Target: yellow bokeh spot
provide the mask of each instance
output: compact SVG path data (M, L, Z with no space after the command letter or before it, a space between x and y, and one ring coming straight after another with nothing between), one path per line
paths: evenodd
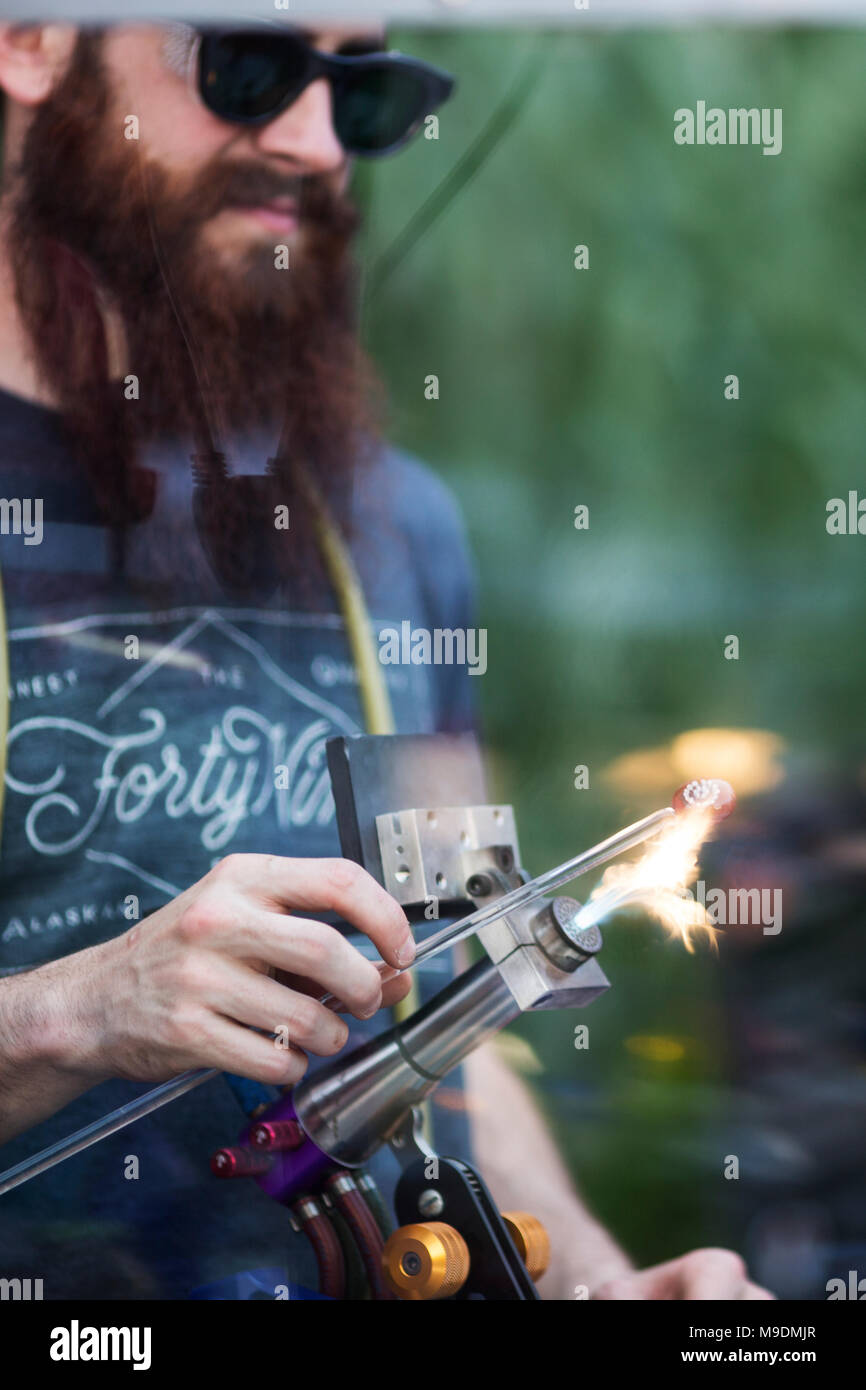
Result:
M688 1049L682 1039L655 1035L635 1035L625 1040L625 1047L633 1055L648 1061L662 1063L671 1063L683 1060Z
M683 781L702 776L722 776L730 782L738 796L747 796L771 790L784 779L784 770L778 761L785 747L784 740L770 731L750 729L706 728L687 731L673 740L671 750L675 768ZM714 768L724 768L724 771L706 771Z
M725 728L690 729L677 736L667 744L633 751L618 758L605 769L604 780L619 793L637 801L652 798L664 803L682 783L701 777L722 777L730 783L739 798L771 790L784 779L784 771L780 759L785 748L784 739L768 730Z

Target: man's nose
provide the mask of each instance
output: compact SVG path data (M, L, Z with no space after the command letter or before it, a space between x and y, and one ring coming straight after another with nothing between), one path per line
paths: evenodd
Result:
M347 156L334 130L331 87L323 77L312 82L290 106L276 118L262 127L256 138L257 147L265 154L282 156L304 165L308 173L326 173L335 171L345 164Z

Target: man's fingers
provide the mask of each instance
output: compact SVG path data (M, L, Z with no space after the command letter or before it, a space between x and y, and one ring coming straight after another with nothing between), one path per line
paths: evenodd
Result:
M376 965L352 946L336 928L314 920L284 915L248 907L245 918L238 926L228 948L236 955L249 959L263 960L286 976L306 978L322 990L339 996L354 1015L362 1019L370 1017L382 1004L382 980Z
M746 1267L741 1257L732 1251L721 1249L707 1249L693 1252L682 1259L683 1275L683 1290L679 1297L683 1299L696 1301L711 1300L737 1300L742 1298L747 1279Z
M390 969L381 977L382 989L380 1008L392 1006L408 995L412 982L411 972L393 973ZM330 992L310 979L297 974L278 972L278 978L280 983L303 994L309 995L318 1000ZM338 1012L333 1003L328 1005L329 1010Z
M731 1251L711 1248L691 1252L676 1259L642 1271L622 1275L597 1289L592 1297L602 1301L643 1299L657 1301L683 1300L688 1301L718 1300L733 1301L760 1296L762 1292L748 1283L745 1265L741 1257ZM747 1294L746 1289L757 1290Z
M414 944L406 915L394 899L361 867L347 859L305 859L263 855L236 855L221 861L209 876L216 884L221 880L245 891L266 904L307 913L328 910L336 912L370 939L387 962L398 968L408 966L414 957Z
M741 1295L742 1301L751 1301L768 1300L775 1301L776 1296L768 1290L747 1281L745 1285L744 1291Z
M287 1047L291 1044L320 1056L331 1056L340 1050L348 1040L349 1030L345 1022L308 995L293 990L248 967L233 963L218 967L208 993L208 1002L215 1011L236 1021L275 1035L278 1042Z
M217 1015L205 1013L196 1037L196 1057L192 1065L212 1067L269 1085L282 1086L294 1085L303 1077L308 1065L308 1057L296 1047L283 1048L270 1039Z
M599 1301L642 1300L672 1300L680 1298L681 1270L682 1260L678 1259L645 1270L624 1274L600 1286L592 1296Z
M625 1276L609 1281L598 1288L592 1295L594 1301L634 1301L649 1298L649 1294L642 1292L635 1276Z
M383 984L382 993L382 1007L392 1007L408 995L412 986L412 976L408 972L388 980Z

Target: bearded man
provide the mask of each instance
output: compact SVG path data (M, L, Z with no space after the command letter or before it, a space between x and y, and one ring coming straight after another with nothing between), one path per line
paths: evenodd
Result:
M358 345L352 243L359 219L347 190L354 158L394 153L450 91L447 74L386 52L379 24L303 30L277 23L237 33L158 24L88 32L57 24L0 29L0 82L5 98L0 284L0 493L42 505L43 543L5 535L2 555L10 654L10 716L0 891L0 1129L4 1168L128 1099L131 1081L148 1085L194 1067L220 1068L221 1077L4 1198L4 1273L43 1279L45 1298L185 1298L197 1286L251 1269L277 1269L293 1283L311 1283L309 1254L255 1184L214 1184L205 1159L239 1129L238 1088L292 1086L309 1064L380 1028L408 988L406 975L384 984L370 954L402 968L415 951L404 912L363 870L339 857L323 748L328 737L363 731L364 713L326 537L349 545L373 626L471 627L472 577L458 512L447 490L424 466L383 442L381 393ZM640 1274L582 1205L526 1090L488 1049L466 1065L466 1101L433 1108L437 1148L476 1156L500 1206L533 1209L555 1235L545 1297L762 1298L733 1253L701 1250ZM469 731L474 719L465 668L388 668L388 691L398 732ZM422 995L446 982L438 961L419 973ZM338 994L354 1024L321 1005L322 991ZM284 1023L292 1045L278 1049L269 1036Z

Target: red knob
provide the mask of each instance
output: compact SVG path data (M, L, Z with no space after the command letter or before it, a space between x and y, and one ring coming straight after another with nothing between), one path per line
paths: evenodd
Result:
M256 1176L267 1172L274 1162L268 1154L255 1153L248 1149L227 1147L219 1150L212 1156L210 1164L211 1170L218 1178L235 1178Z
M274 1122L261 1122L255 1125L250 1133L250 1141L257 1149L276 1151L297 1149L303 1142L305 1136L298 1121L289 1120Z

